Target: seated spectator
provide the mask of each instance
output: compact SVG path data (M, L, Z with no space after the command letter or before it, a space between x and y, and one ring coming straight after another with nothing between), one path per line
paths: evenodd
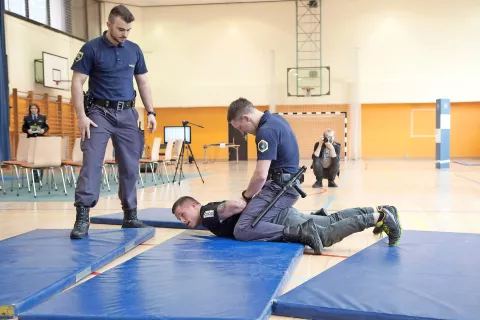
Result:
M29 107L29 115L24 117L23 122L22 131L27 134L27 138L42 136L50 129L47 123L47 119L45 115L41 115L39 106L35 103L31 103ZM34 172L34 181L39 182L43 177L43 170L37 170L40 171L40 179L38 176L36 169Z
M49 130L49 125L48 127L46 116L40 114L40 109L37 104L31 103L29 107L29 115L24 117L22 131L27 134L27 138L33 137L42 136Z

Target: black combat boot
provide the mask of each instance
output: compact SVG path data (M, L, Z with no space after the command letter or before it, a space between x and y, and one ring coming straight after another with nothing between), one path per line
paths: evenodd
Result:
M323 177L319 177L319 179L318 177L316 181L312 186L312 188L321 188L323 187L322 178Z
M77 208L76 206L76 219L73 230L71 231L70 238L73 239L80 239L84 238L88 236L88 231L90 223L89 222L89 208L87 207L78 206Z
M144 223L137 218L137 209L135 208L133 209L124 209L124 217L122 225L122 228L148 228L149 226Z
M322 245L321 240L319 236L313 218L299 225L294 227L285 227L283 232L284 236L284 240L288 242L300 243L308 246L313 249L315 254L321 254Z
M327 212L323 209L325 208L321 208L321 209L315 212L310 213L313 215L322 216L328 216Z
M334 180L329 180L328 183L328 187L338 187L338 186L335 182Z

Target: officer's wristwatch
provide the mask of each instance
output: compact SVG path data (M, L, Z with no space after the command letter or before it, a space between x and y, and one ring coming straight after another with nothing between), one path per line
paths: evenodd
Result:
M153 111L149 112L147 112L147 116L148 115L152 114L155 118L156 117L156 113Z
M252 198L247 198L245 195L246 190L245 189L242 193L242 196L244 200L248 203Z

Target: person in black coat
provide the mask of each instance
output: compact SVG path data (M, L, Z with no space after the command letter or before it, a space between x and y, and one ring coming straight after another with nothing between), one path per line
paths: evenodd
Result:
M40 113L40 109L36 103L31 103L29 107L29 115L24 117L23 122L22 131L27 134L27 138L41 136L43 136L49 129L46 116L41 114Z
M40 114L40 110L39 106L35 103L31 103L29 106L29 115L25 116L23 120L22 131L27 134L27 138L43 136L49 129L46 116ZM35 179L33 181L38 182L43 178L43 170L39 170L40 172L40 180L36 169L34 172Z
M312 187L317 188L323 187L322 180L324 179L328 179L328 187L337 187L335 180L336 176L339 176L340 166L340 144L334 140L334 132L331 128L324 131L322 139L314 144L314 150L312 157L313 162L312 167L314 173L316 177L316 181Z

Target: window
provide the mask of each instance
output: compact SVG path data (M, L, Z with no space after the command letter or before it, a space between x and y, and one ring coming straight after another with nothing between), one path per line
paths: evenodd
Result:
M67 27L66 11L66 7L64 1L65 0L50 0L50 26L56 29L60 30L64 32L68 32Z
M25 1L17 0L5 0L5 10L14 13L24 16L26 15L26 10Z
M48 25L47 10L47 0L28 0L28 4L29 18L36 21L46 25Z
M6 13L10 13L15 16L20 16L35 23L44 25L50 28L83 40L88 40L97 37L101 34L100 13L100 3L94 0L3 0L5 4Z

